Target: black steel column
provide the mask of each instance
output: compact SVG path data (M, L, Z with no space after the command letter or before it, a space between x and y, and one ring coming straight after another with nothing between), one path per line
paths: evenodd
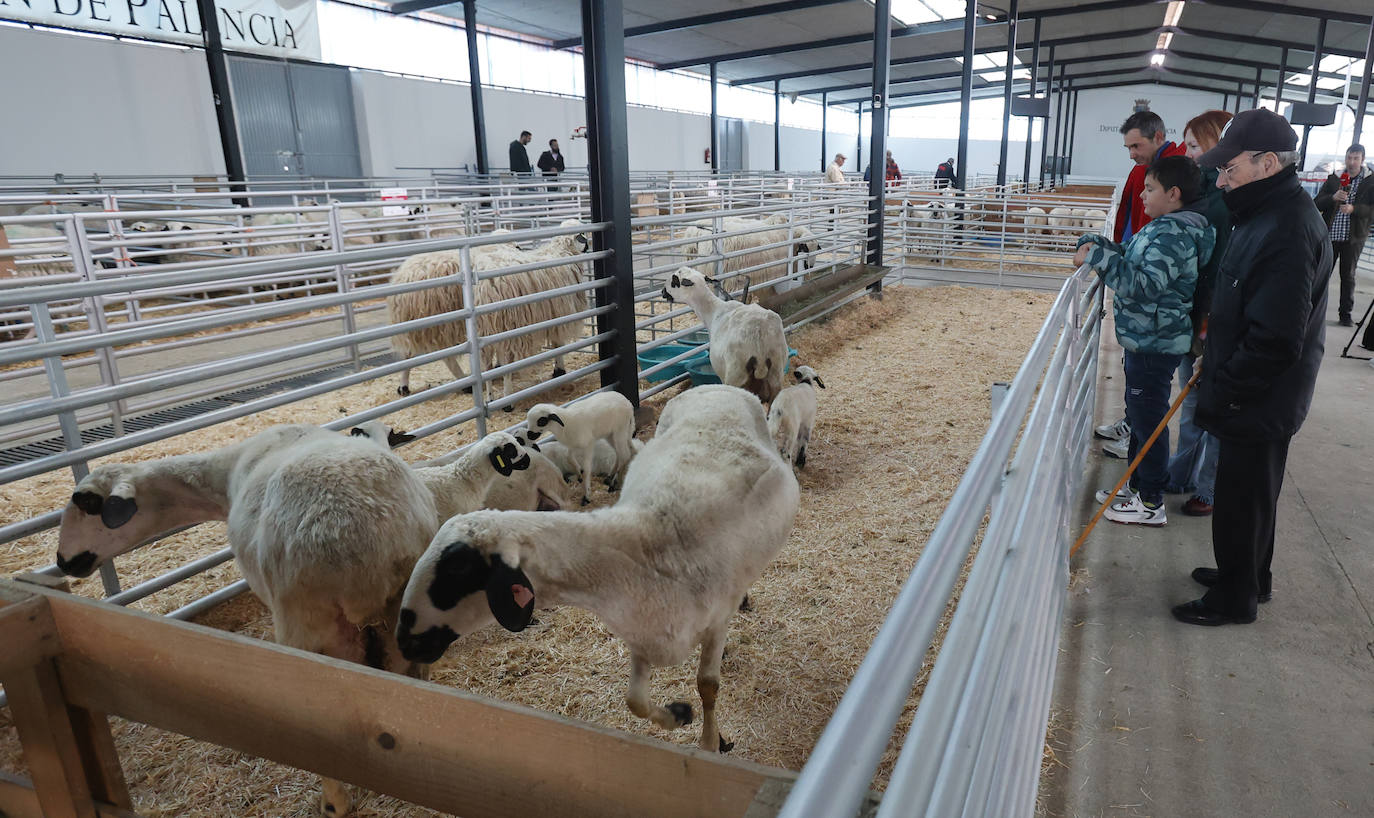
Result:
M956 177L955 186L962 190L967 189L966 182L973 68L972 64L974 56L974 35L976 23L976 0L966 0L965 6L960 95L960 128L956 159Z
M1322 59L1327 23L1326 18L1320 18L1318 22L1318 28L1315 46L1307 100L1309 104L1315 103L1320 63ZM1310 133L1312 126L1304 125L1299 155L1298 166L1299 171L1304 170Z
M469 64L471 107L477 168L479 174L489 174L489 166L486 141L484 107L482 98L481 77L476 24L475 0L463 0L464 22Z
M1045 159L1048 147L1049 133L1049 118L1047 114L1042 125L1042 145L1039 175L1039 182L1043 188L1045 176ZM1054 93L1053 88L1055 57L1055 46L1051 45L1049 51L1049 55L1047 63L1046 86L1046 92L1047 96Z
M1013 80L1017 32L1018 0L1010 0L1007 22L1008 32L1005 65L1005 74L1003 98L1004 107L1003 116L1003 124L997 175L997 186L1002 187L1006 186L1009 143L1009 137Z
M781 171L780 161L780 80L774 80L774 92L775 114L773 135L774 159L774 172Z
M717 97L718 69L718 64L713 61L710 65L710 160L712 172L717 171L719 167L718 144L718 134L719 130Z
M862 120L863 102L857 104L858 116L858 121L856 137L856 151L855 164L854 168L856 173L862 174Z
M1063 130L1066 101L1064 93L1065 67L1061 65L1059 78L1055 85L1055 118L1053 144L1053 150L1050 177L1051 185L1055 186L1058 175L1059 160L1061 145L1061 134Z
M638 407L639 399L634 303L634 281L630 226L630 196L627 145L624 32L622 0L581 0L591 217L593 222L611 222L606 229L593 234L592 250L611 250L612 256L593 261L596 280L611 279L613 284L595 289L597 306L616 305L616 309L597 316L597 333L615 333L599 345L599 358L603 361L614 358L614 364L601 371L601 386L614 386Z
M874 0L875 9L870 154L871 171L868 194L873 200L868 220L868 264L882 265L885 192L885 167L888 107L887 100L889 86L891 23L890 0ZM880 289L881 281L873 289Z
M1254 93L1252 101L1254 110L1260 108L1261 95L1262 73L1261 67L1257 66L1256 69Z
M1039 69L1039 59L1041 32L1041 18L1035 17L1032 52L1031 77L1029 96L1032 100L1036 96L1037 81ZM1023 190L1028 190L1030 175L1032 151L1032 141L1034 117L1027 117L1027 125L1025 145L1025 155L1023 175Z
M1288 60L1288 48L1284 46L1281 50L1281 59L1275 93L1276 97L1275 104L1275 112L1282 116L1282 109L1283 98L1286 82L1286 75Z
M1365 55L1364 71L1362 76L1361 89L1357 105L1352 143L1359 143L1361 135L1363 122L1370 95L1371 77L1371 71L1374 67L1374 17L1371 17L1370 28Z
M1239 82L1237 84L1237 92L1235 96L1234 107L1235 105L1234 113L1238 114L1241 110L1241 100L1243 96L1243 83Z
M1064 171L1064 182L1067 183L1066 176L1072 171L1072 161L1076 140L1076 120L1079 92L1076 90L1071 90L1070 96L1071 102L1071 112L1069 122L1069 134L1067 144L1067 162ZM1070 79L1070 89L1072 83Z
M237 133L226 60L223 50L214 0L196 0L202 24L202 30L210 83L227 177L229 181L241 183L245 181L245 171ZM247 199L234 199L240 206L248 207ZM229 186L231 190L242 192L242 184Z
M827 168L827 136L828 94L822 91L822 100L821 147L821 171L824 172Z

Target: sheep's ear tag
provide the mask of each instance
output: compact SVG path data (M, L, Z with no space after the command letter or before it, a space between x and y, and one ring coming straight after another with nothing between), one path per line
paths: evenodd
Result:
M815 383L821 388L826 388L825 385L818 375L815 379Z
M392 430L388 432L388 445L394 448L399 445L413 441L416 437L408 433Z
M518 568L509 567L500 556L493 556L486 591L490 609L497 622L508 631L517 632L524 630L532 620L535 602L533 589L527 576ZM521 598L527 599L522 605Z
M102 522L108 529L116 529L129 522L137 511L137 504L134 498L126 498L115 495L111 495L102 502L101 515Z

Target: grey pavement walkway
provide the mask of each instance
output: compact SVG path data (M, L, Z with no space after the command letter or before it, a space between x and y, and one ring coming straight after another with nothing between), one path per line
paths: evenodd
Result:
M1074 577L1066 610L1049 742L1057 757L1042 786L1041 808L1053 816L1374 816L1374 502L1374 367L1339 356L1352 331L1335 326L1334 279L1326 352L1310 417L1292 444L1278 514L1273 601L1261 606L1256 624L1205 628L1176 623L1168 608L1202 593L1187 575L1194 566L1211 565L1210 519L1188 518L1178 511L1184 497L1169 497L1169 525L1158 530L1101 521L1073 563ZM1111 339L1104 352L1098 420L1118 418L1121 404L1119 349ZM1124 463L1093 453L1088 464L1088 487L1109 488L1124 470ZM1356 302L1363 308L1374 294L1370 281L1362 280ZM1082 524L1096 511L1089 492L1081 508ZM1370 355L1356 344L1351 354Z

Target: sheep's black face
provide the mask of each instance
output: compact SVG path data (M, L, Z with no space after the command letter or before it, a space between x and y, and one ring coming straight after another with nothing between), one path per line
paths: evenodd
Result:
M91 551L83 551L75 556L70 560L64 560L60 553L56 557L56 564L64 575L82 578L90 576L95 570L97 562L97 555Z
M509 476L515 471L528 469L531 462L530 456L522 451L513 443L508 443L489 453L489 460L500 476Z
M397 632L397 642L404 658L409 661L428 664L437 661L443 654L449 645L458 638L458 634L446 625L431 627L418 634L413 632L416 620L416 613L409 609L403 609L400 614Z

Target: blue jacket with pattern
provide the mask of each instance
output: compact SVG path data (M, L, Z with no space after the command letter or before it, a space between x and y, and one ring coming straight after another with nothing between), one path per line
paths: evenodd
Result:
M1097 234L1083 235L1077 243L1091 245L1085 262L1098 272L1105 285L1115 291L1113 302L1117 340L1125 350L1134 352L1160 354L1180 354L1189 352L1193 330L1190 314L1199 270L1210 259L1216 240L1215 231L1201 213L1185 208L1151 220L1123 246Z

